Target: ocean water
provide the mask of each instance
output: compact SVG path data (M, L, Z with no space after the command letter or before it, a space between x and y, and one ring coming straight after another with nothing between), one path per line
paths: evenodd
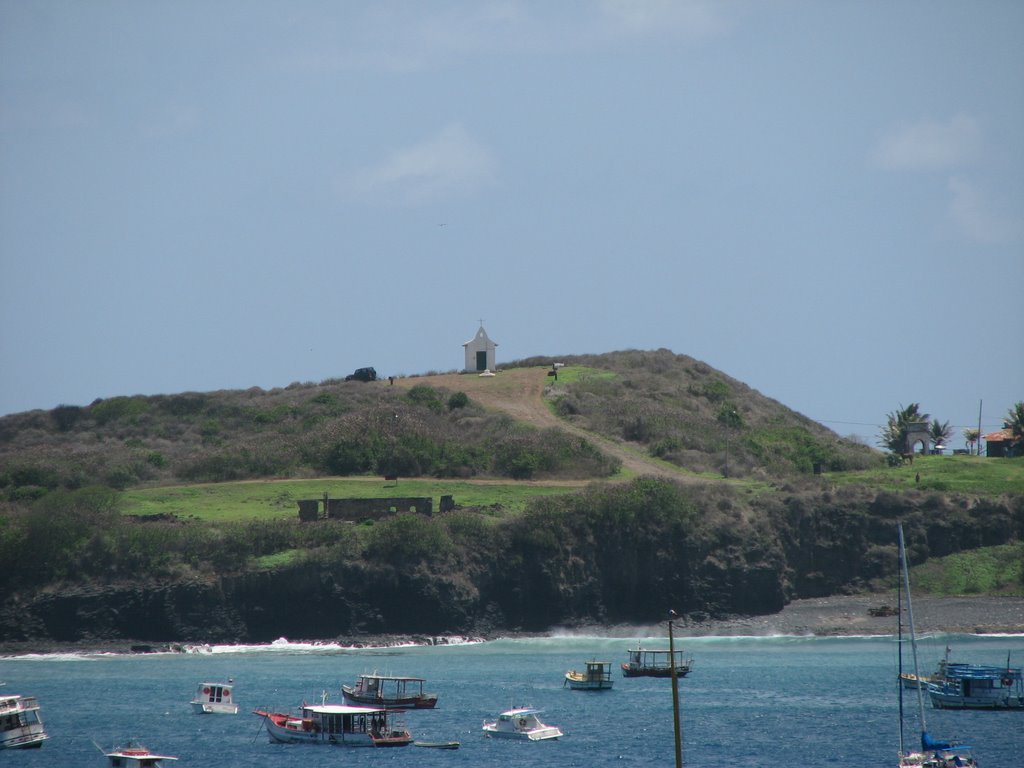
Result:
M445 646L356 649L279 642L270 646L216 647L211 652L132 655L45 655L0 658L3 692L38 696L50 738L39 751L0 751L0 766L96 767L107 765L96 746L110 747L133 736L152 749L181 759L168 765L228 768L347 766L612 766L672 766L675 761L670 680L620 677L617 666L639 639L647 648L665 645L655 638L554 636ZM818 638L802 637L680 638L679 643L694 660L693 672L679 682L684 764L690 766L895 766L898 745L897 644L892 637ZM460 750L446 751L411 747L383 750L271 744L252 708L291 709L327 694L330 702L341 703L340 685L371 671L425 677L440 699L436 710L405 712L405 722L417 740L460 740ZM949 712L925 708L932 735L971 743L982 768L1024 767L1024 712ZM950 636L923 639L920 648L921 673L931 673L948 643L955 660L999 664L1024 664L1024 636ZM523 743L489 739L480 731L483 721L516 704L542 708L542 721L560 726L566 735L556 742ZM199 682L230 678L235 681L239 715L194 715L188 704ZM592 658L615 663L615 688L606 692L577 692L563 687L564 673ZM911 723L906 738L918 739L918 726ZM917 712L914 699L905 702L909 712Z

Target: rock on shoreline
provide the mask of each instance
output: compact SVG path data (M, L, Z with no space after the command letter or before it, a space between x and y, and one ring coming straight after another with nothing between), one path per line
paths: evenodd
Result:
M837 596L793 601L777 614L682 624L682 632L691 636L794 635L888 635L896 633L896 618L897 596L895 592L853 596ZM1024 634L1024 598L1008 597L933 597L924 596L913 599L915 628L920 633L989 634Z

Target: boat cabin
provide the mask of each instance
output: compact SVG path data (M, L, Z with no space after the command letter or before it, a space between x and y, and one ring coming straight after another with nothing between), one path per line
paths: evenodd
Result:
M584 673L584 680L591 682L606 682L611 681L611 662L597 661L587 661Z
M0 696L0 749L18 749L37 748L48 738L39 714L40 707L36 698L17 695Z
M207 682L199 684L195 696L191 702L193 709L196 713L203 714L217 713L222 714L237 714L238 708L233 696L233 681L229 681L227 684Z

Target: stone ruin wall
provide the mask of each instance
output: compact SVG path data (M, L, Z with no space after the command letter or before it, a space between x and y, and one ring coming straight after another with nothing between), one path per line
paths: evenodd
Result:
M394 497L367 499L363 498L328 498L299 500L299 519L304 522L310 522L325 519L359 522L379 519L402 512L410 512L431 516L433 512L433 499L429 497ZM441 496L439 510L443 513L455 508L452 495Z

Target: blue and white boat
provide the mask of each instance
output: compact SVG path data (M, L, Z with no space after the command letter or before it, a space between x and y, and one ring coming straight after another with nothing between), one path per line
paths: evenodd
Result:
M940 709L988 709L995 710L1024 709L1024 676L1020 667L1012 668L1008 660L1007 666L984 665L946 662L940 665L941 676L936 676L927 688L933 707Z

